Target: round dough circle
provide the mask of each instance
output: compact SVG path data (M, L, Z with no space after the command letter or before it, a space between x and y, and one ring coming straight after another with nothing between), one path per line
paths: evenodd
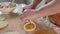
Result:
M3 34L19 34L19 32L6 32L4 33L0 33Z
M0 21L0 29L2 29L6 27L7 27L8 23L5 21Z
M0 21L3 21L5 18L6 17L0 16Z

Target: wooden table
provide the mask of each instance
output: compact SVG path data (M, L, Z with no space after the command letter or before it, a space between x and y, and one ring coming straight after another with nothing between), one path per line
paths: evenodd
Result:
M58 26L60 27L60 13L56 14L49 16L49 21L50 19L51 23L53 23Z
M4 21L7 21L9 23L7 27L1 30L0 29L0 33L12 31L19 32L21 34L30 34L28 33L33 34L57 34L54 30L46 26L41 24L37 24L37 26L36 31L30 32L29 33L24 31L23 26L23 24L20 19L20 16L16 15L17 14L13 15L15 14L10 14L9 18L7 15L7 19Z

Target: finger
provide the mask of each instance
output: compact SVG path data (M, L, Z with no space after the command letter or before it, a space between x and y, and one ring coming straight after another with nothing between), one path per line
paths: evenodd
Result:
M24 6L23 11L24 11L28 8L26 8Z
M26 8L27 7L23 7L24 11Z
M27 22L29 20L27 19L24 17L25 18L21 18L21 19L23 22Z

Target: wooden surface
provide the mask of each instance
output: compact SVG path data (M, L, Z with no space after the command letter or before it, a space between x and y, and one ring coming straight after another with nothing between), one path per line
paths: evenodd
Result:
M38 28L40 29L38 29L31 34L56 34L58 33L54 32L55 31L50 28L42 24L38 24L37 27Z
M60 13L57 14L49 16L49 20L56 25L60 27Z
M20 16L15 15L17 14L13 15L15 14L10 14L10 16L4 16L6 17L5 21L7 21L9 23L7 27L1 30L0 29L0 33L12 31L19 32L21 34L29 34L26 32L25 32L23 28L22 29L23 24L20 19ZM56 34L56 32L52 29L44 25L40 24L38 25L37 23L37 26L36 31L31 32L33 33L29 32L29 33L34 34Z
M12 14L10 16L6 15L8 16L5 15L6 19L3 21L7 21L8 22L8 26L5 28L1 30L0 29L0 33L4 32L15 31L20 32L20 34L22 29L21 26L22 28L21 24L20 17L16 15Z

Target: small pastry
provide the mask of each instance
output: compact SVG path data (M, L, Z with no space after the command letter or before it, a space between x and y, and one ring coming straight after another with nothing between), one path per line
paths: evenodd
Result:
M8 26L8 23L5 21L0 21L0 30Z
M0 3L0 8L3 8L4 6L3 7Z
M0 17L0 21L6 20L5 19L5 17L1 16Z
M36 28L36 24L34 22L31 21L27 22L24 26L24 30L27 31L34 31Z
M14 4L8 4L10 5L6 6L6 8L13 8L17 6Z

